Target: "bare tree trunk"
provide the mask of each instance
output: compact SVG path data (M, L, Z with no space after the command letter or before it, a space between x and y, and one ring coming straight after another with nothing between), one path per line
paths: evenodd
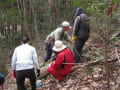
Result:
M3 23L4 23L2 19L1 18L1 22L2 22L0 26L1 28L1 35L4 36L5 36Z
M107 82L108 88L107 90L110 90L110 74L108 61L108 44L106 39L105 38L103 42L104 42L103 46L104 44L103 48L104 48L103 52L104 50L104 56L105 62L105 66L107 78Z
M17 33L17 24L14 24L12 25L13 29L12 35L18 34Z
M19 13L21 20L21 24L23 28L24 34L30 38L30 31L28 30L30 30L26 19L27 13L27 12L26 8L27 10L26 3L27 0L17 0L17 4L19 12Z
M7 27L6 25L5 27L7 31L7 38L10 45L12 44L11 31L11 27L10 29L11 25L9 20L5 23L7 23Z
M52 30L53 28L56 23L56 9L55 2L56 4L55 0L49 0L50 8L50 25Z
M32 5L34 5L32 1L33 0L30 0L30 4L33 17L34 28L36 36L38 41L40 41L40 38L38 32L38 28L37 24L36 13L34 9L34 6Z

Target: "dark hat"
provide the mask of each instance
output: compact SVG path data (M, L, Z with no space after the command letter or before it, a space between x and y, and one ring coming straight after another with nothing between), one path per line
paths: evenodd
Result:
M81 8L77 8L76 11L75 16L77 16L82 13L85 13Z

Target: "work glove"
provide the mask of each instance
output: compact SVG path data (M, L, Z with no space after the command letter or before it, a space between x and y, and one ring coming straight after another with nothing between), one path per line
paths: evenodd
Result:
M13 70L9 73L11 74L11 78L14 79L16 76L16 72L17 71Z
M72 36L72 43L74 43L76 37L74 36Z
M40 75L40 69L37 69L37 77L41 76Z

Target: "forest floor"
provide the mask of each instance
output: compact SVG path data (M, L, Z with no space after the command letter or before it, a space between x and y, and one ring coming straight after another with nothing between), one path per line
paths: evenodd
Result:
M63 81L59 82L53 77L50 74L47 78L42 80L43 85L39 88L36 90L108 90L107 87L107 82L106 73L105 71L104 64L100 65L99 64L97 65L93 65L93 66L81 71L81 69L79 68L72 73L66 77L65 78ZM120 90L120 62L118 61L113 62L109 63L110 77L110 86L112 90ZM116 58L116 54L113 49L115 48L112 48L111 50L112 52L110 53L111 57L111 60L114 60ZM100 44L98 45L95 44L91 47L95 47L91 49L95 50L93 49L97 48L97 50L102 48ZM120 53L120 41L118 42L116 42L117 50L118 53ZM88 62L84 62L83 64L87 63Z
M52 76L50 75L49 74L46 78L42 79L42 86L36 89L39 90L108 90L107 87L107 81L105 69L104 64L97 64L99 65L94 65L88 68L81 71L81 69L79 68L77 69L72 73L66 77L65 78L63 81L59 82ZM118 61L113 62L109 63L110 77L110 86L112 90L120 90L120 62ZM83 55L85 60L83 64L87 63L89 59L89 61L100 59L103 59L101 52L102 46L100 42L96 44L96 42L95 42L90 45L92 46L88 46L87 50L84 50L85 55L84 53ZM7 75L4 85L4 90L16 90L16 80L11 78L10 74ZM118 52L119 54L120 52L120 41L114 42L117 49L117 52L116 54L115 50L112 46L110 49L110 54L109 52L110 59L118 59L117 54ZM44 56L39 56L42 57ZM93 58L90 58L91 57ZM98 57L100 58L97 58Z

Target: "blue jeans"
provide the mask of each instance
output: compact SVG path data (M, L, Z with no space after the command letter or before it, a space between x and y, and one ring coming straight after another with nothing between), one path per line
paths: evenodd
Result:
M46 62L51 58L52 52L52 48L53 46L51 44L45 43L46 48L47 46L46 51L46 55L44 61L45 62Z

